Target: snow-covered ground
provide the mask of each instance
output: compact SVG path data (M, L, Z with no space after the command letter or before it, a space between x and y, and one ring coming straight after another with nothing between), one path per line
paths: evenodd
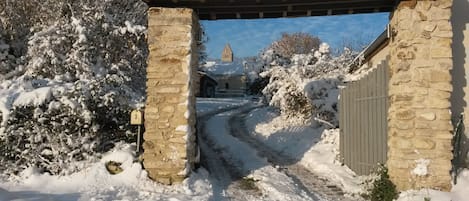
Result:
M197 110L197 116L203 116L215 111L230 108L232 108L243 105L249 102L249 101L243 98L197 98L197 106L196 104Z
M457 184L452 186L451 192L444 192L428 189L418 190L420 191L413 190L402 192L397 200L398 201L422 201L426 199L430 201L465 201L469 200L469 169L465 169L461 172L460 172L457 180Z
M277 112L268 107L252 110L246 119L246 124L252 135L272 148L282 153L296 158L300 164L304 166L309 170L339 185L346 193L355 194L360 194L363 190L362 182L367 178L357 176L348 168L342 165L336 160L339 153L339 129L325 129L321 127L295 125L295 122L289 122L279 117ZM465 169L459 174L457 186L455 184L450 192L445 192L427 189L417 191L413 190L402 192L396 201L424 201L426 197L431 201L466 201L469 197L469 170Z
M235 111L230 111L218 115L210 119L206 128L207 134L214 144L214 149L221 150L222 157L229 159L231 164L233 164L241 173L245 177L253 179L260 192L260 197L255 197L250 199L270 201L287 201L314 200L307 193L298 187L292 179L269 164L266 159L258 156L256 150L245 143L234 137L229 134L229 120Z
M161 185L148 179L146 172L138 161L134 153L135 145L119 144L112 150L104 154L100 161L87 165L84 169L71 175L58 176L41 173L37 169L30 168L14 178L3 179L0 183L0 201L39 200L67 201L84 200L102 201L113 200L167 200L171 201L186 200L208 200L227 199L223 197L214 197L215 189L219 188L218 184L204 168L200 168L181 184L170 186ZM264 159L257 156L255 150L237 139L230 136L227 129L228 119L231 113L226 112L212 118L207 123L207 134L216 144L216 148L229 150L221 154L231 157L239 162L240 168L246 173L246 177L255 182L261 193L254 197L241 198L236 200L313 200L297 186L293 180L273 167ZM246 104L249 101L238 99L198 99L199 115L208 114L215 111L225 110ZM122 163L123 172L112 176L106 169L105 164L110 161Z
M353 194L357 194L361 193L361 187L360 185L364 178L357 177L350 169L340 164L336 159L339 152L339 129L326 129L321 126L301 125L301 123L290 122L285 120L278 116L278 113L269 107L264 107L252 111L246 118L246 127L250 130L252 135L273 149L295 159L309 170L319 176L326 178L341 187L346 193Z
M225 192L226 188L203 168L200 168L181 184L170 186L161 185L150 180L134 154L135 145L125 144L119 144L95 163L89 164L82 170L71 175L61 176L53 176L30 168L20 174L16 177L0 180L0 201L41 200L63 201L90 200L96 201L125 200L166 200L171 201L198 200L311 200L320 198L307 193L290 177L272 165L264 158L258 156L255 149L229 134L229 118L240 110L234 108L245 105L249 105L249 101L241 99L197 99L199 116L208 115L217 111L226 111L207 120L206 135L211 141L212 148L218 150L220 155L230 160L241 172L244 177L253 182L258 189L259 193L255 195L246 195L236 198L230 197L229 192ZM326 129L320 126L303 126L298 123L286 121L280 118L275 111L268 107L261 107L250 112L245 119L246 126L254 137L276 151L289 156L312 172L327 179L341 187L347 194L356 194L361 192L361 184L363 178L358 177L346 167L341 165L336 159L338 152L338 129ZM460 173L457 183L449 193L431 190L409 191L401 193L398 201L421 201L427 198L433 201L465 201L469 194L469 170L465 170ZM105 164L110 161L122 163L123 172L112 176L106 169Z
M186 200L207 200L211 195L211 185L208 179L208 173L202 168L192 174L190 178L186 179L183 184L168 186L161 185L148 179L146 171L142 169L141 164L135 160L134 150L135 146L124 144L120 144L110 152L106 153L100 161L93 164L79 172L65 176L52 176L48 174L41 173L31 168L26 170L19 176L8 181L4 181L0 183L0 200L5 201L16 201L31 200L40 201L44 200L51 201L90 201L119 200L123 201L144 200L167 200L171 201ZM122 163L123 172L112 176L105 168L105 163L109 161L113 161Z
M92 164L87 164L83 170L67 176L53 176L46 173L41 173L31 168L23 172L18 177L0 180L0 201L21 200L31 200L40 201L44 200L59 201L91 201L109 201L119 200L123 201L146 200L167 200L171 201L186 200L193 200L197 201L206 200L210 200L212 193L212 185L210 181L208 172L204 169L200 168L181 184L170 186L161 185L147 178L147 173L136 159L134 154L135 146L127 144L122 144L105 154L101 160ZM207 114L214 111L232 108L247 103L247 100L237 99L200 99L196 102L199 115ZM123 172L112 176L105 168L105 163L111 160L122 163Z

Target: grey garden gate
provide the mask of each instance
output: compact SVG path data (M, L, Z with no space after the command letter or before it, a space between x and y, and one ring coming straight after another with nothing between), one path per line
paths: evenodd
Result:
M388 94L389 70L387 61L383 61L373 70L360 80L353 82L347 83L345 87L340 90L339 110L340 116L340 153L342 162L359 175L365 175L373 172L379 163L385 164L387 159L387 121L388 99Z

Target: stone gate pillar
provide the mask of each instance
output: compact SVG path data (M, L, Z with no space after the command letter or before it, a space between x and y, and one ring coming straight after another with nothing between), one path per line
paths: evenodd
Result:
M196 87L194 83L198 61L197 46L197 35L199 31L198 20L192 9L174 8L150 8L148 12L148 36L149 52L147 74L147 97L145 109L145 123L143 164L152 179L165 184L170 184L180 182L189 175L194 162L195 154L195 100L194 91Z
M450 97L452 89L450 71L453 65L451 45L453 32L450 21L452 0L409 0L400 2L391 19L391 27L392 33L390 47L391 54L390 68L391 76L389 86L390 103L388 120L389 150L387 163L391 180L395 183L399 190L405 190L413 188L429 188L447 190L451 189L451 178L450 174L452 154L451 140L453 127L451 123L450 104Z

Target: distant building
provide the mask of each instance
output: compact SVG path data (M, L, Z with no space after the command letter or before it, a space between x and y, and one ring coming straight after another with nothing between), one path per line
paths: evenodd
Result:
M217 86L215 92L217 97L222 97L243 96L245 95L247 87L246 88L247 79L244 67L245 62L241 59L235 59L231 48L229 44L227 44L222 52L222 56L221 60L208 61L199 68L206 73L216 80Z
M228 44L226 44L224 49L222 53L222 56L221 61L224 62L233 62L233 52L230 45Z
M199 79L200 81L199 85L200 87L198 93L197 92L196 96L201 97L215 97L217 84L217 81L212 77L206 73L199 71L198 72Z

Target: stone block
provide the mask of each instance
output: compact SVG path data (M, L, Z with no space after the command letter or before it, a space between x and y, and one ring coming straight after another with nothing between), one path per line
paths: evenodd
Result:
M433 100L433 98L445 100L449 100L451 93L447 91L443 91L435 89L431 89L430 87L429 91L429 95ZM432 80L438 81L442 81L440 80L449 78L446 76L450 76L447 72L446 75L442 75L436 79L436 77L433 77L434 76L436 76L436 72L437 72L436 70L434 75L433 73L432 75ZM450 77L449 79L451 79Z
M158 47L149 47L150 53L151 51L152 56L161 57L169 57L167 58L176 57L184 57L190 54L190 49L186 48L170 48L154 50Z
M416 68L430 68L434 66L434 62L430 60L422 59L417 59L412 62L412 66Z
M438 67L440 68L437 68L441 70L445 70L447 71L451 70L453 66L453 62L452 59L440 59L438 63Z
M414 118L415 118L415 111L407 109L405 110L399 110L395 112L395 115L396 119L401 120L410 120Z
M415 124L415 128L420 129L431 129L435 131L447 131L452 130L452 126L445 121L435 120L437 121L430 121L432 122L426 121L416 121Z
M174 73L164 72L147 72L147 79L155 81L158 79L166 78L166 79L174 77Z
M395 148L404 149L411 149L413 147L412 142L408 141L409 140L404 140L398 138L394 138L390 139L390 145L397 147Z
M449 39L451 39L453 36L453 32L451 31L436 31L430 34L432 35L430 36L435 37Z
M451 104L450 100L446 99L435 98L431 97L433 98L427 98L423 103L426 108L444 109L448 108L449 109L451 105Z
M394 128L392 128L389 130L390 136L399 137L400 140L402 140L401 138L409 139L410 138L414 137L415 135L413 130L402 130Z
M431 48L430 50L430 54L432 58L436 59L441 58L451 58L452 56L452 54L451 49L445 48Z
M412 138L412 143L415 148L420 149L426 149L430 150L435 148L436 144L433 140L426 138L414 138L413 140Z
M439 1L434 1L432 2L434 7L442 8L443 9L450 10L450 8L451 8L453 4L453 0L437 0Z
M453 87L451 83L447 82L442 82L444 83L431 83L430 88L435 89L441 90L444 91L450 91L450 93L453 89Z
M452 31L452 26L450 21L446 20L441 20L437 21L437 30L442 31Z
M446 9L440 8L433 6L430 10L430 20L450 20L451 14L451 9Z
M436 114L433 112L424 112L420 114L418 114L418 120L421 120L432 121L436 119Z
M436 25L432 23L426 23L428 24L424 24L423 30L431 33L432 32L436 29L437 25Z
M419 2L416 6L416 10L418 11L425 12L429 10L432 6L432 2L430 1L423 1Z
M397 53L397 58L401 60L411 60L415 59L415 52L410 50L402 50Z
M158 25L154 24L156 25L150 25L148 28L148 33L152 35L150 36L161 36L170 35L176 33L182 34L180 33L186 34L192 32L193 26L191 25L170 25L172 24L164 25Z
M175 107L171 105L167 105L165 106L164 106L161 108L161 112L168 113L174 113L175 109Z
M407 83L411 81L412 78L410 73L402 72L398 73L396 73L391 80L393 85L398 85L403 83Z
M169 8L151 7L148 11L148 25L150 26L165 25L192 25L194 21L193 9L181 8Z
M408 130L414 128L414 122L412 121L402 121L397 120L393 121L390 121L389 123L391 127L392 128L396 128L402 130Z
M168 139L169 139L170 132L165 130L160 129L156 129L149 132L147 132L144 136L144 140L149 140L157 142L155 143L163 142Z
M391 101L394 102L409 102L413 100L413 96L412 95L400 94L395 94L397 95L392 95L391 97Z
M147 93L146 104L147 106L156 105L159 103L160 103L164 101L164 97L152 95L148 95Z
M181 92L180 87L174 86L168 85L170 86L162 86L156 87L152 90L155 92L161 94L176 94Z

